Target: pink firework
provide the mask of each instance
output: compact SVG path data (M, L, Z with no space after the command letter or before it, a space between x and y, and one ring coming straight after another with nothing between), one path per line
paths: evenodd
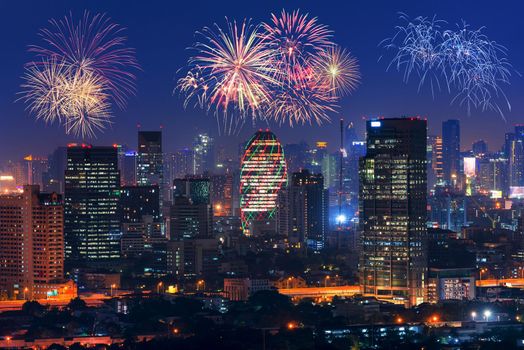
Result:
M321 51L333 45L332 39L332 31L325 25L319 24L316 17L310 18L308 14L303 14L296 10L290 13L282 10L280 17L274 14L272 14L270 23L264 23L264 40L268 41L272 49L276 51L277 55L277 60L276 64L284 75L288 77L296 73L297 67L305 65L309 59L316 56Z

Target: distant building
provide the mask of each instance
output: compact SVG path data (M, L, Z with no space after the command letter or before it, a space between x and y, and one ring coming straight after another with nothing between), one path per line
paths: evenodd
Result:
M428 289L428 302L432 303L436 303L447 300L472 300L476 298L476 285L475 270L470 268L456 268L446 269L432 268L429 270Z
M428 200L429 223L434 227L450 230L456 232L460 232L464 227L468 226L467 217L467 201L468 197L461 193L457 193L448 187L440 187L436 189L434 194Z
M199 238L207 238L212 237L213 229L213 209L210 200L210 184L209 179L203 178L187 178L183 179L174 179L174 199L170 214L170 240L181 240Z
M138 131L138 147L136 163L137 167L137 184L140 186L146 186L157 185L160 190L159 202L161 213L163 204L165 187L163 158L164 156L162 150L162 131Z
M448 120L443 122L442 127L442 149L443 171L444 181L449 185L453 185L454 183L460 175L460 124L459 120Z
M195 137L193 145L193 175L203 175L206 173L215 171L214 144L214 140L206 133L200 133Z
M47 194L39 192L39 185L25 185L22 193L0 195L0 298L21 299L43 299L64 294L76 293L73 285L69 286L74 289L67 291L67 283L63 281L64 275L64 211L62 197L55 193Z
M190 239L175 241L169 241L167 245L167 259L168 273L172 274L178 277L190 278L202 276L215 276L219 270L218 251L218 240L211 238L206 238L202 239Z
M288 204L289 208L288 229L288 234L291 242L298 242L307 246L315 250L319 250L324 247L325 239L328 229L328 191L324 189L324 179L322 174L311 174L308 170L304 169L299 172L293 173L291 179L288 190Z
M46 192L55 192L63 194L65 185L64 176L67 165L67 147L58 147L53 153L48 156L48 165L47 172L43 176L43 180L44 184L43 189Z
M232 301L245 301L249 299L249 297L259 291L268 290L273 289L268 279L232 278L224 278L224 286L223 293L224 297Z
M360 203L360 278L361 288L364 294L391 300L403 300L410 305L417 305L424 302L427 284L426 197L426 138L427 121L417 118L393 118L367 121L367 152L365 157L361 158L360 169L361 176Z
M160 221L160 210L159 206L160 196L160 191L158 185L152 185L150 186L125 186L121 187L120 198L120 207L122 215L122 222L129 223L136 223L141 221L143 215L152 216L155 221Z
M242 158L240 180L240 206L243 230L246 235L257 235L276 232L276 222L275 217L277 206L277 199L278 193L285 182L287 177L286 164L282 147L275 134L268 130L256 132L245 146L244 154Z
M70 144L67 151L67 168L65 174L65 247L66 259L75 260L93 260L118 258L120 254L120 238L121 234L120 219L118 208L120 197L120 175L118 169L117 147L94 147L84 144L80 145Z

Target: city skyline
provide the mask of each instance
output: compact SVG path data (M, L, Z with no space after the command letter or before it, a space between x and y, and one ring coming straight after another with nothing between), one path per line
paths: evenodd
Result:
M440 2L422 8L412 1L401 5L383 4L378 8L362 3L347 5L334 3L326 8L313 4L286 3L284 7L277 2L261 4L251 9L243 9L232 2L222 5L209 3L197 10L190 4L182 4L179 9L164 4L165 11L153 11L132 3L123 8L117 3L110 5L99 2L89 5L89 11L104 13L125 28L129 46L135 48L143 70L137 74L137 95L130 98L126 109L115 113L114 124L95 139L85 140L95 145L122 144L134 145L136 125L140 124L143 130L157 130L163 125L166 151L173 151L191 144L191 137L186 131L199 129L217 137L217 126L213 114L207 115L199 109L188 108L184 110L182 98L172 93L177 75L189 53L186 49L195 41L194 32L214 22L224 24L224 17L240 20L246 17L258 21L268 20L270 13L277 13L283 8L290 10L298 8L315 16L333 30L339 43L350 50L359 62L363 78L360 86L353 94L342 99L340 114L330 114L333 123L318 127L300 126L292 128L270 124L270 128L277 133L283 144L304 140L311 143L320 139L328 142L337 139L337 119L342 116L346 122L353 121L361 134L364 129L362 116L373 118L379 116L419 115L428 118L429 134L436 134L442 120L460 118L463 128L463 145L469 145L480 138L486 140L492 149L498 149L503 142L503 135L519 122L524 109L518 98L518 91L523 85L522 78L515 73L507 90L508 97L513 107L511 112L506 113L506 122L495 113L472 110L470 117L460 105L449 106L449 94L443 91L433 97L426 87L417 94L417 83L413 80L406 84L402 82L402 73L394 71L384 72L388 63L378 60L382 53L377 44L391 33L392 29L398 22L398 12L402 11L413 17L436 15L454 24L463 19L476 28L486 26L485 33L508 49L508 57L517 72L522 71L521 63L524 50L516 39L523 32L511 18L517 11L511 11L512 6L505 6L501 14L494 16L487 6L477 3L475 17L470 10L473 3L464 2L457 8L449 2ZM56 147L80 139L64 135L59 126L47 126L42 122L33 120L20 102L15 103L23 71L23 63L29 57L27 46L37 41L39 29L45 26L50 18L60 18L70 13L79 17L87 7L82 3L68 4L56 3L51 6L34 5L38 8L28 16L8 16L0 22L2 26L11 26L18 34L7 36L10 30L1 30L7 37L3 39L7 49L1 56L6 63L0 67L2 77L0 103L0 114L14 129L1 128L0 136L3 142L0 160L21 158L36 148L46 155ZM230 138L218 138L217 142L239 144L260 127L269 127L264 122L253 126L247 121L240 135ZM18 5L2 3L3 14L16 14L24 11ZM135 24L134 18L144 11L142 25ZM334 15L332 8L347 13L347 17ZM22 134L38 134L39 138L23 138ZM15 24L10 18L23 17Z

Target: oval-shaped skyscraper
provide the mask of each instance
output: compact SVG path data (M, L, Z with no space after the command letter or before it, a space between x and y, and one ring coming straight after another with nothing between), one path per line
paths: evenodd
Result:
M287 181L287 169L282 146L274 133L267 129L256 132L246 144L241 164L240 193L240 202L242 225L243 230L246 235L256 235L274 231L276 230L275 216L277 207L277 199L278 193L282 186Z

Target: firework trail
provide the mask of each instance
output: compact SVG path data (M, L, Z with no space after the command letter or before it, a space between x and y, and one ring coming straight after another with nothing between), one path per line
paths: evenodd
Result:
M503 109L499 104L501 100L510 111L511 106L503 90L502 85L509 85L512 72L512 67L507 58L507 50L502 46L491 40L482 32L483 28L472 30L464 23L455 30L443 29L447 22L434 18L418 17L411 21L402 13L399 18L407 23L402 26L397 26L395 35L383 41L378 45L396 52L387 68L395 67L398 71L402 71L405 83L415 71L419 79L419 89L429 77L432 93L434 93L434 87L440 88L443 84L453 96L451 103L457 102L461 106L465 105L469 115L472 108L497 111L504 118Z
M75 23L71 15L59 21L50 20L50 28L42 29L40 33L45 45L41 46L35 45L30 46L29 51L36 54L36 59L26 65L20 99L26 102L29 110L38 119L42 119L48 123L57 122L64 126L67 134L72 133L83 138L94 137L97 131L101 131L110 124L113 103L123 108L128 95L134 93L134 70L139 68L132 49L125 47L126 38L122 36L122 28L110 22L109 18L102 15L91 16L86 12L81 20Z
M331 39L332 33L327 26L318 23L317 18L309 18L309 14L301 14L299 10L296 10L291 13L282 10L280 17L272 13L271 22L263 24L264 31L263 35L265 39L276 53L276 63L279 67L281 72L289 76L293 76L297 69L300 70L300 66L306 65L306 61L315 56L321 51L333 45Z
M445 24L445 22L434 17L430 19L420 16L411 21L407 15L401 14L400 19L407 24L400 26L396 26L394 35L382 41L379 45L388 50L392 50L396 52L393 58L388 65L387 70L394 68L403 73L403 81L407 83L414 72L419 77L419 91L428 78L432 93L436 89L440 89L440 81L442 77L443 59L441 50L442 40L441 26Z
M348 94L355 90L360 81L361 77L357 60L348 51L337 46L332 46L324 51L315 58L313 65L316 75L319 80L319 84L336 96L343 96Z
M72 133L77 136L90 137L95 136L95 131L104 129L106 125L110 123L111 113L111 105L108 101L109 98L101 78L92 72L69 69L67 65L50 61L44 61L26 66L26 71L23 77L25 81L22 85L21 98L26 102L31 113L35 115L37 119L42 119L47 123L52 124L56 122L64 125L67 134Z
M110 18L102 14L91 15L85 11L83 18L76 22L71 14L60 20L50 19L50 27L41 30L40 35L46 45L31 45L28 50L43 58L52 58L59 62L76 69L93 71L103 79L115 102L120 108L124 107L128 95L135 93L135 77L134 72L139 66L133 49L126 46L126 39L123 35L123 28L111 22Z
M503 116L502 108L498 105L497 100L502 99L510 111L511 107L502 88L502 84L509 86L512 68L508 61L506 48L489 39L482 32L483 28L476 30L470 30L468 24L464 23L456 31L448 30L443 33L443 41L442 49L449 71L449 83L459 91L451 102L458 101L460 105L466 105L469 114L472 107L483 110L495 110Z
M275 121L279 124L320 124L330 120L329 114L336 112L338 102L340 97L354 90L360 79L357 61L347 51L336 46L332 40L332 32L324 25L297 10L289 13L283 10L279 17L273 14L270 22L259 25L251 25L250 21L245 20L240 24L226 20L228 27L224 30L215 24L213 28L207 28L197 33L201 39L191 47L197 53L190 57L181 77L177 81L175 90L185 97L184 106L197 106L207 111L213 110L219 124L219 129L229 133L238 131L248 117L253 120Z
M214 28L205 28L199 33L202 40L194 44L193 48L197 53L189 59L190 70L184 78L179 79L177 88L186 96L186 105L192 100L196 99L197 104L209 110L214 108L218 118L223 118L224 130L236 127L236 119L230 116L237 111L242 120L247 116L257 117L261 105L269 101L271 97L269 86L280 84L274 77L276 72L272 63L274 51L270 50L267 44L259 35L259 26L253 26L246 20L239 24L235 22L230 22L226 18L228 28L224 30L215 24Z

